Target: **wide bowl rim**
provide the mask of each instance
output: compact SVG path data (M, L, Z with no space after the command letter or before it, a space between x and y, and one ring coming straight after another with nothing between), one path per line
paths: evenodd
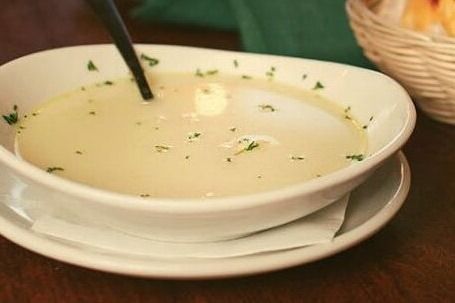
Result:
M410 137L414 129L416 121L416 110L410 97L403 87L387 75L371 70L339 63L312 59L288 57L264 54L256 54L233 51L174 45L150 44L135 44L138 48L145 47L174 48L199 50L230 55L236 54L245 57L282 58L296 59L317 64L337 66L363 73L369 73L385 80L394 86L402 96L401 101L405 108L407 116L403 126L390 142L380 149L360 162L318 178L269 191L236 196L201 198L155 198L151 197L145 198L115 192L87 185L49 174L35 166L19 158L0 144L0 161L14 171L22 176L48 188L50 191L55 190L70 196L122 209L136 210L156 212L167 212L187 214L196 213L209 213L223 211L232 211L240 209L248 209L262 206L296 197L312 194L320 191L354 179L373 169L398 151ZM113 44L88 44L55 48L32 53L12 60L0 66L0 72L6 67L27 59L33 56L79 48L113 48Z

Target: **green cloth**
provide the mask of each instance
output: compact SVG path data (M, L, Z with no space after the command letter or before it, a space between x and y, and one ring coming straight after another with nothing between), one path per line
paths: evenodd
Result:
M142 4L133 11L133 15L141 20L166 22L175 24L200 26L218 29L239 31L244 49L250 52L276 54L332 61L372 68L372 64L364 57L361 50L357 45L348 23L344 6L345 0L143 0Z

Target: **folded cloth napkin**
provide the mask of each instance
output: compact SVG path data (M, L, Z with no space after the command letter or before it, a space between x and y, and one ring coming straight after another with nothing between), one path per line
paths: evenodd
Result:
M50 237L64 240L87 247L95 248L121 254L144 256L159 258L224 258L242 256L289 249L330 242L343 223L348 202L349 195L346 196L330 205L316 212L291 223L236 239L224 241L197 243L186 243L166 242L148 239L114 230L106 226L98 226L85 222L72 222L46 215L39 217L32 226L33 231Z
M139 19L149 21L158 21L177 24L210 27L218 29L239 31L243 45L245 50L251 52L275 54L317 59L332 61L372 68L372 64L364 57L361 50L357 45L348 24L344 7L345 0L282 0L278 1L270 0L143 0L142 4L133 11L133 16Z

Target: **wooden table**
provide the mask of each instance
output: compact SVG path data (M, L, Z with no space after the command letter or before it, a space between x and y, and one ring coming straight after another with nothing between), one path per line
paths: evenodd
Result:
M314 263L272 273L243 278L209 281L165 281L128 277L89 270L55 261L28 251L0 237L0 303L17 302L183 302L373 302L455 302L455 127L434 122L419 112L416 130L408 144L404 148L413 172L412 188L408 199L398 214L385 228L368 240L338 255ZM2 0L0 8L0 64L20 56L41 50L70 45L109 42L109 37L82 0ZM156 24L144 25L125 18L136 42L190 45L234 50L240 48L237 34L209 30L166 26ZM124 14L132 6L131 1L119 1Z

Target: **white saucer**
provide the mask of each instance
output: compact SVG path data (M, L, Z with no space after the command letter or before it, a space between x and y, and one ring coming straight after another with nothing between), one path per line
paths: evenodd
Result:
M160 278L187 279L218 278L253 274L276 270L311 262L334 254L350 247L371 236L387 223L396 213L402 205L408 193L410 185L410 169L405 157L401 152L387 162L369 179L352 193L344 222L342 227L335 238L331 243L320 244L294 249L229 258L202 259L186 258L178 259L141 257L143 256L114 253L97 248L76 244L66 241L47 237L29 230L32 222L19 214L18 210L4 203L0 203L0 232L3 236L19 245L40 254L65 262L89 268L115 273L138 276ZM13 186L15 182L7 182Z

